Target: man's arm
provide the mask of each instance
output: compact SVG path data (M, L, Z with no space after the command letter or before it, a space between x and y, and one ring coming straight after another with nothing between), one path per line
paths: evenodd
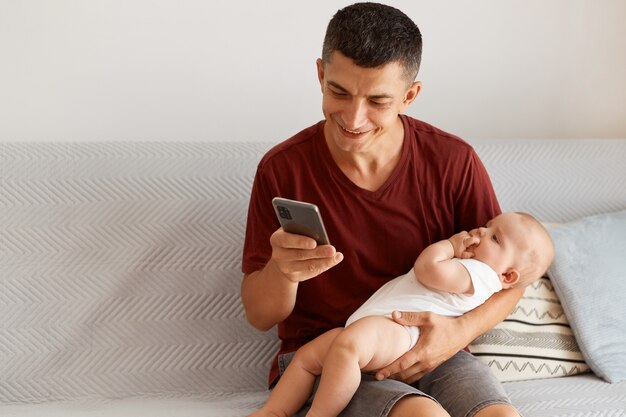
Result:
M262 331L266 331L270 329L276 324L289 316L295 305L298 283L289 281L279 271L274 261L270 260L263 269L244 275L241 287L241 297L248 322L257 329Z
M463 349L475 339L501 322L509 316L521 298L526 288L520 287L500 291L489 298L485 303L465 314L457 318L460 326L466 330L467 334L463 344Z
M420 330L420 337L415 347L390 365L380 370L376 375L382 377L389 377L409 383L416 381L464 348L476 338L506 318L511 312L523 294L525 288L513 288L501 291L493 295L483 304L462 316L454 318L441 316L430 312L394 312L393 319L400 324L418 326Z
M284 232L281 228L271 235L270 241L272 248L272 256L263 269L245 275L241 287L241 297L248 322L259 330L265 331L287 318L292 312L295 305L297 290L299 282L315 277L323 272L339 263L343 258L342 254L335 251L334 247L327 245L317 246L315 240L307 237Z

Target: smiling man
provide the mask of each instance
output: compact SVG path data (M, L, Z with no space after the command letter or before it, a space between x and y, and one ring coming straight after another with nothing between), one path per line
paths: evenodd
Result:
M374 3L358 3L338 11L328 25L321 58L316 61L324 119L274 147L260 161L251 194L242 266L244 276L240 293L249 323L263 331L277 325L281 346L270 372L270 384L275 382L298 348L328 330L345 325L346 319L374 292L391 279L409 271L420 252L431 243L486 223L501 212L488 176L472 147L457 137L403 114L420 93L421 83L416 80L421 58L421 35L415 23L398 9ZM479 416L517 416L504 391L490 371L462 349L476 337L505 318L513 308L524 290L510 289L492 296L485 304L454 320L430 313L403 312L396 320L402 324L419 326L421 336L416 346L395 362L373 375L364 375L355 396L340 416ZM314 203L319 207L332 245L317 246L313 239L284 232L275 217L271 201L276 196ZM306 407L297 415L306 415Z
M421 86L419 82L408 81L403 75L405 71L402 63L392 62L383 66L372 68L362 68L336 49L325 59L317 59L318 78L322 87L323 99L323 110L326 121L323 129L327 145L335 161L349 178L360 187L369 190L376 190L389 176L402 154L401 150L404 140L404 130L402 121L398 115L404 112L418 95Z

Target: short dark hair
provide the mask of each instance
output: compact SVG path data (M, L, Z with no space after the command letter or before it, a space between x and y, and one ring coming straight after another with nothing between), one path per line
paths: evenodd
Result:
M338 51L347 57L353 60L356 65L365 68L376 68L394 62L400 63L404 68L404 74L410 82L414 81L417 75L421 61L422 43L421 33L415 23L403 12L390 6L376 3L357 3L339 10L333 17L328 25L324 41L322 55L322 61L327 64L333 51Z

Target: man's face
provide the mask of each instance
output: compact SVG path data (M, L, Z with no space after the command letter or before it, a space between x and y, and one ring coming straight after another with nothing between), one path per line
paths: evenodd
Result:
M391 63L379 68L362 68L336 50L331 55L329 62L324 64L321 60L317 61L318 76L323 94L322 108L326 121L324 131L328 140L332 141L339 149L349 152L363 152L372 149L372 145L378 144L383 139L403 129L398 115L406 110L417 95L421 86L419 82L409 85L403 74L403 67L398 63Z

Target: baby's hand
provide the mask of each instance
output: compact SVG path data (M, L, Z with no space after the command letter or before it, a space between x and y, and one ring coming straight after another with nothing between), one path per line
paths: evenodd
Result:
M454 256L458 258L465 259L471 258L474 256L473 252L467 250L472 246L480 243L480 239L476 236L469 233L465 231L462 231L452 236L449 240L453 248L454 252Z

